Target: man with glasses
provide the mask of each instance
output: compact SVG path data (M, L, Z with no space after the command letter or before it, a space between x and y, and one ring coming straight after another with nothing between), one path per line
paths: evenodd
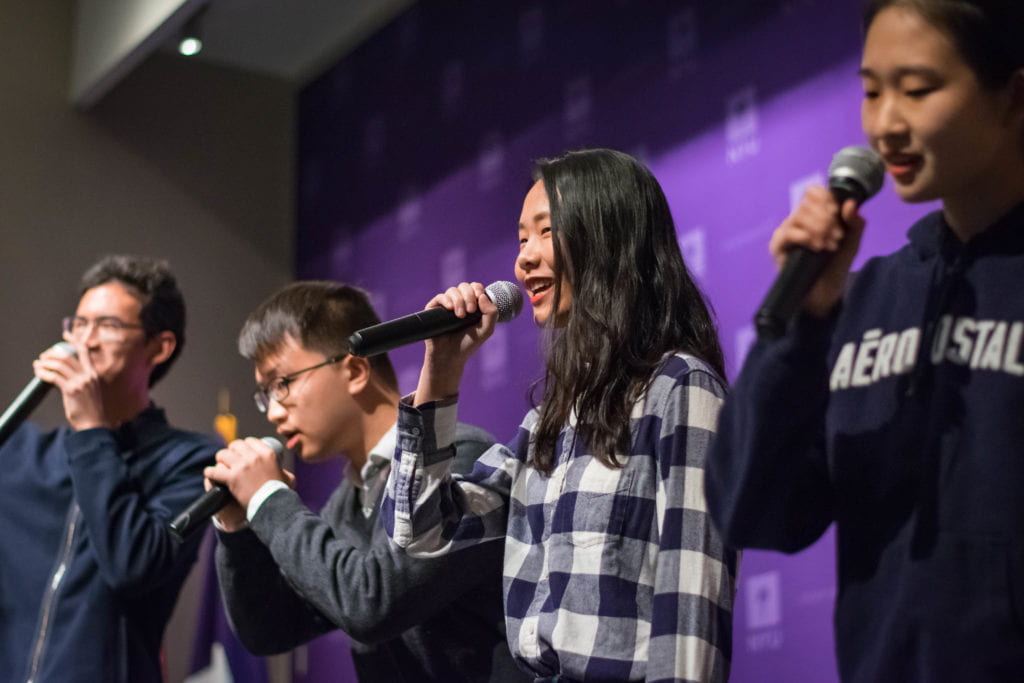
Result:
M347 354L346 340L353 331L380 322L363 291L333 282L298 282L278 291L249 316L239 336L240 353L254 362L257 385L255 400L291 452L309 464L340 456L347 461L345 475L319 516L310 511L291 487L294 478L281 467L272 449L256 438L235 441L217 454L218 464L205 472L211 481L227 485L237 502L218 512L217 570L231 625L244 645L258 655L284 652L332 629L343 629L352 639L352 656L361 681L526 681L513 662L505 641L501 595L501 544L483 544L469 552L438 559L412 559L390 544L377 515L395 446L399 394L395 373L386 353L367 359ZM458 466L466 472L494 439L480 430L460 424L456 444Z
M75 355L56 348L45 351L33 365L36 376L60 389L67 425L47 433L28 423L22 424L0 448L4 470L0 480L0 681L31 681L35 683L158 682L163 679L159 656L164 629L198 548L198 540L179 547L167 532L168 521L202 493L202 469L212 462L217 446L212 439L169 427L163 412L150 401L150 387L166 373L184 345L185 307L174 278L164 262L142 257L111 255L84 273L76 313L63 321L64 339L74 347Z

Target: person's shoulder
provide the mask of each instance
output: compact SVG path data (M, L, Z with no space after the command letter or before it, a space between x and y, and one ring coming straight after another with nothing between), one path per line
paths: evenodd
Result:
M456 426L456 433L455 438L457 442L478 442L491 444L496 441L495 437L487 431L479 427L461 422L458 422Z
M720 388L724 395L725 381L711 365L702 359L684 351L676 351L667 355L655 374L655 381L661 378L669 379L675 384L708 386Z

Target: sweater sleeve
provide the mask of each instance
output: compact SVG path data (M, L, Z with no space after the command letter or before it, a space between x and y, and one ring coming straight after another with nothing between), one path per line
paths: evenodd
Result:
M273 556L250 528L234 533L218 532L218 546L216 552L217 577L230 626L247 650L258 655L270 655L285 652L335 628L328 619L300 596L285 579Z
M456 408L454 399L427 404L414 408L403 401L400 407L396 453L387 485L381 513L384 529L397 545L416 557L436 557L484 542L505 539L511 485L521 464L528 435L522 427L515 441L508 447L496 444L482 454L469 474L452 476L453 442Z
M827 355L835 318L821 321L803 317L785 338L769 341L759 340L751 349L739 377L723 407L706 472L706 492L711 515L727 541L733 546L796 552L814 543L828 527L833 517L833 489L827 461L824 434L825 414L829 398Z
M133 475L119 448L116 438L111 430L96 428L69 433L65 441L75 495L100 573L111 588L128 595L145 593L174 574L182 562L193 562L202 535L197 535L184 544L175 543L168 530L168 524L174 515L202 494L202 469L213 461L215 447L212 442L197 439L169 446L164 460L171 464L150 492L145 491L142 482Z
M487 544L470 549L460 556L416 560L391 544L381 528L375 527L367 544L353 542L353 531L344 529L342 497L336 494L319 516L308 509L293 490L280 490L269 497L252 519L249 534L221 534L222 546L218 552L219 578L236 632L250 650L269 653L287 650L335 627L364 643L371 644L387 640L435 616L482 583L498 585L503 547L499 544ZM457 445L459 465L469 466L488 444L478 440L460 440Z

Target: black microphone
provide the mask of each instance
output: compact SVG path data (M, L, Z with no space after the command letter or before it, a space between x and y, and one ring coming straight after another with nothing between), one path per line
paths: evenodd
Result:
M389 351L398 347L424 340L476 324L482 316L479 310L462 318L457 317L453 311L443 308L430 308L356 331L348 339L351 354L359 356L368 357ZM487 296L498 308L498 322L507 322L513 319L520 313L523 301L522 292L516 284L506 281L497 281L485 288Z
M11 435L39 405L53 387L54 385L34 376L27 385L18 395L4 413L0 417L0 446L2 446ZM50 348L61 351L70 356L78 356L74 346L67 342L62 341L55 344Z
M832 257L832 252L811 250L803 247L796 247L789 252L785 264L761 304L755 317L755 323L759 338L774 339L783 335L802 304L804 299ZM829 189L840 207L849 199L854 199L858 205L875 195L883 185L885 169L883 162L877 153L869 148L861 146L848 146L836 153L829 167Z
M214 514L234 500L227 486L216 484L192 503L169 524L169 532L178 543L182 543L191 536ZM284 452L284 446L276 439L272 437L264 437L260 440L273 449L279 458Z

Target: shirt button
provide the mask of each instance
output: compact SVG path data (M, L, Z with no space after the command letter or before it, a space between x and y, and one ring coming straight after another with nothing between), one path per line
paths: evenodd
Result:
M410 433L415 436L419 436L421 433L421 429L418 427L413 427L410 429Z

